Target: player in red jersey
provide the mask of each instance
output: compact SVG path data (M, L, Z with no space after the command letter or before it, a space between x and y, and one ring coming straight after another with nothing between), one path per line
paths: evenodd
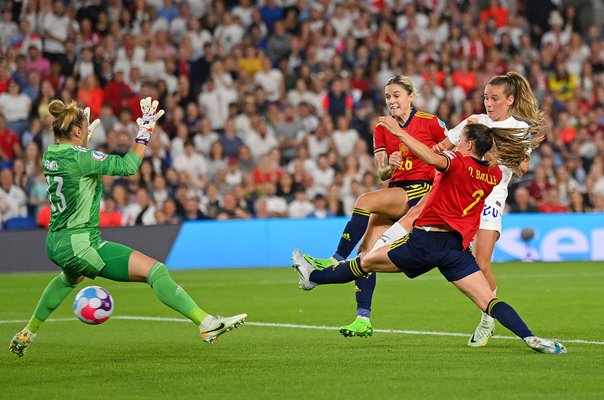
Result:
M478 123L497 128L529 129L531 133L531 149L537 148L544 138L543 121L543 114L527 80L518 73L512 71L492 78L484 90L484 105L486 113L472 115L447 132L447 139L436 146L439 150L452 149L457 143L463 128L467 123ZM512 177L512 172L501 164L503 178L486 199L480 222L480 226L473 241L473 251L478 264L490 285L493 293L497 295L497 283L491 268L491 259L497 241L502 231L502 216L508 193L508 185ZM385 245L404 236L411 230L413 222L422 210L424 201L420 201L412 208L396 223L389 228L376 243L374 247ZM490 337L494 334L495 322L488 314L482 312L480 322L467 342L469 347L481 347L486 346ZM528 168L529 153L527 155L522 173Z
M292 254L293 265L300 275L300 288L310 290L320 284L346 283L372 272L402 272L412 279L436 267L444 276L479 307L517 335L533 350L544 353L566 353L566 349L561 343L535 336L511 306L495 297L468 246L477 230L485 199L502 179L500 168L481 160L488 151L492 151L494 160L517 172L532 141L527 131L493 128L480 124L469 124L464 128L456 150L437 154L407 133L390 117L380 117L380 122L425 162L441 172L437 177L433 189L428 196L425 207L415 222L412 232L389 246L383 246L370 253L322 270L315 270L297 249ZM497 146L492 150L493 142Z
M368 251L392 223L401 217L431 189L435 174L434 169L425 163L395 136L391 135L385 127L379 125L374 128L374 156L380 180L390 180L388 188L366 193L358 197L355 203L351 218L345 227L336 250L332 257L325 259L320 259L305 255L308 262L318 269L328 268L347 258L361 240L358 252ZM399 125L420 142L431 147L445 139L446 127L435 115L415 110L411 105L418 92L408 77L397 74L387 82L384 89L386 104L391 114ZM370 336L373 329L369 320L371 304L376 281L375 274L357 279L355 283L355 294L357 302L357 317L354 322L341 328L340 332L345 336Z

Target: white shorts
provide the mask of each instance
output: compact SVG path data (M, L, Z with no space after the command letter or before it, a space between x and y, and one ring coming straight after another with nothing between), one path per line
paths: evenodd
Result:
M484 207L481 216L479 229L485 230L496 231L501 235L502 229L502 216L508 193L508 187L509 179L504 178L497 186L496 185L490 195L485 200Z

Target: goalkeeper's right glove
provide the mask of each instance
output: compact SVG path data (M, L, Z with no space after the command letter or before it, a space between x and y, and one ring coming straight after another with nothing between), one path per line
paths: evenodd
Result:
M136 143L147 145L156 123L159 118L164 114L163 108L156 112L159 103L156 99L152 101L151 97L148 97L140 100L140 104L142 116L136 120L137 124L139 128L138 133L135 139Z

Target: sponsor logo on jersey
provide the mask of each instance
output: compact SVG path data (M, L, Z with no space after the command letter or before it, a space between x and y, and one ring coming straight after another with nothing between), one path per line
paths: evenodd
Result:
M47 170L52 171L58 171L58 164L56 161L52 160L46 160L44 164L44 168Z
M106 159L107 158L107 154L100 152L101 151L92 150L91 154L93 159L100 161L102 161Z

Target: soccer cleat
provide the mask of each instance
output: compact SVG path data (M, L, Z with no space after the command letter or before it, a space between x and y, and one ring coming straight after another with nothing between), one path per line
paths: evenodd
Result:
M525 338L524 339L525 343L533 350L541 353L552 354L563 354L567 353L565 346L560 343L553 340L541 338L536 336L530 336Z
M318 285L315 283L310 281L310 275L314 270L310 263L308 262L302 254L299 249L295 249L291 255L292 267L298 271L299 277L299 288L308 291L313 289Z
M23 329L23 330L15 334L11 341L9 345L9 351L16 354L17 356L22 357L27 349L29 345L30 345L37 335L32 333L29 329Z
M215 316L208 324L207 326L200 326L200 333L203 341L209 344L211 344L221 335L245 323L245 319L247 318L247 314L243 313L230 317Z
M357 336L366 338L372 336L373 330L371 323L367 320L361 317L357 317L354 322L348 325L341 327L339 331L342 335L346 337L350 337Z
M321 270L332 267L338 264L340 262L333 257L330 257L326 259L323 259L315 258L307 254L302 255L304 258L314 269Z
M490 338L494 333L495 323L494 319L486 320L482 319L480 323L471 337L468 341L468 347L482 347L486 346Z

